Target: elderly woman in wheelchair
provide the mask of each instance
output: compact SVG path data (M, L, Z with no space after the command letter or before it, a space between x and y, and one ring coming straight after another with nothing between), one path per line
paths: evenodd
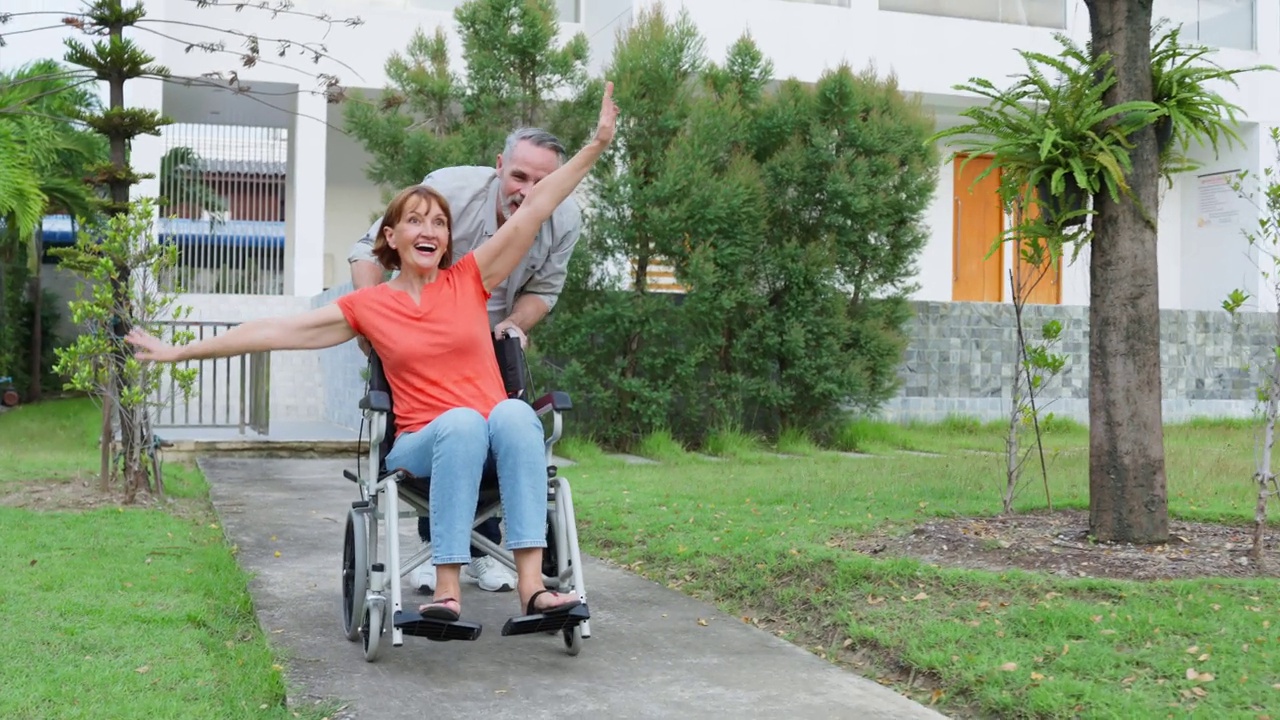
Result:
M389 205L374 248L383 265L400 270L393 280L342 296L333 304L297 315L246 322L219 336L175 347L136 329L126 336L141 361L169 362L233 356L252 352L332 347L362 335L370 341L380 360L395 403L396 434L385 457L385 467L418 478L429 478L429 511L433 537L432 560L438 572L435 596L412 621L429 626L457 625L462 615L459 570L470 561L469 540L483 478L496 472L506 527L506 544L515 560L521 613L526 617L585 616L577 595L545 589L542 572L546 537L548 477L541 421L527 400L508 399L496 358L485 305L490 292L505 280L526 255L541 224L581 181L613 139L617 109L612 100L612 83L607 83L595 136L576 155L541 181L491 238L460 259L452 258L450 210L441 194L417 185L403 190ZM463 636L437 632L414 632L439 640ZM547 623L535 624L519 632L546 630ZM386 512L395 517L394 501Z

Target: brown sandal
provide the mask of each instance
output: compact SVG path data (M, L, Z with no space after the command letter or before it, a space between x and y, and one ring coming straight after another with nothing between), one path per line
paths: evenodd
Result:
M460 613L444 606L444 603L460 603L456 598L447 598L434 599L431 603L424 606L419 610L422 617L452 622L458 621L460 617Z
M559 593L543 589L535 593L530 599L525 610L527 615L541 614L546 615L554 615L563 613L582 604L581 599L576 599L568 603L544 610L538 611L535 607L535 602L538 597L545 593L549 593L554 596L559 597Z

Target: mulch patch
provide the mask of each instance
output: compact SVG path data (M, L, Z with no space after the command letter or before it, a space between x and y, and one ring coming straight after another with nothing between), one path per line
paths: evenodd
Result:
M843 544L854 551L877 556L911 557L937 566L995 571L1019 569L1066 577L1095 577L1141 581L1204 578L1280 577L1280 530L1269 526L1265 534L1262 570L1248 557L1252 542L1252 526L1170 520L1169 542L1156 545L1107 544L1090 542L1087 511L1066 510L1050 513L1046 511L1009 516L941 518L922 522L906 533L889 529L852 537Z

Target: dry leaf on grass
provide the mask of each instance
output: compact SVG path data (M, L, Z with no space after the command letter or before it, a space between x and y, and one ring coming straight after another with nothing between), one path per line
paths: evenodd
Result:
M1017 663L1012 662L1008 662L1000 666L1001 671L1009 672L1016 671L1018 667Z

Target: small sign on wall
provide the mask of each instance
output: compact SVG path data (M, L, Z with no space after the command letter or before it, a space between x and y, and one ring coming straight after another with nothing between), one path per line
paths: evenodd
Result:
M1197 176L1197 228L1216 227L1231 227L1238 228L1240 224L1240 198L1236 190L1232 185L1233 179L1239 175L1240 170L1229 170Z

